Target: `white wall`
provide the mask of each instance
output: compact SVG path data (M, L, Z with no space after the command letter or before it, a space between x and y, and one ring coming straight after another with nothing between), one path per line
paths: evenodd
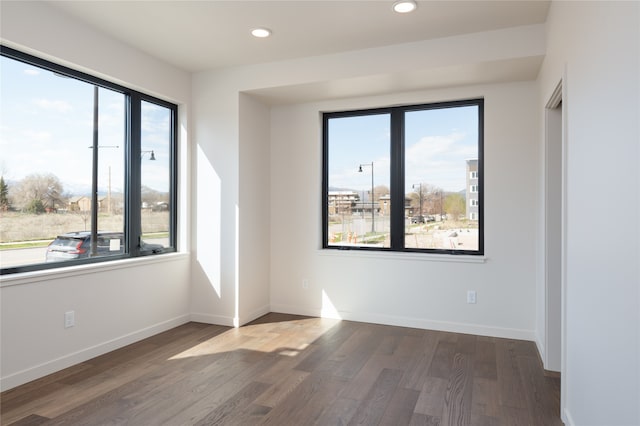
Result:
M306 104L274 108L272 112L271 191L272 195L271 294L272 310L313 315L332 312L347 319L529 339L534 339L535 250L537 179L538 138L535 108L537 96L534 83L512 83ZM321 250L321 111L342 110L471 98L485 98L485 263L454 261L455 256L431 256L408 254L371 254ZM478 304L466 304L466 293L470 288L478 291ZM302 289L302 279L309 280L309 289Z
M270 156L270 116L268 107L246 94L240 94L239 105L239 142L240 164L239 193L240 197L239 208L239 280L242 284L239 288L239 322L253 319L270 312L270 263L271 259L270 244L271 231L270 226L270 171L271 167Z
M565 111L565 142L567 149L567 220L565 310L565 355L563 377L563 417L570 425L640 425L640 298L639 199L640 81L640 4L636 2L553 2L548 19L547 55L539 78L541 110L560 79L566 74L564 103Z
M429 86L435 84L428 76L442 78L444 74L453 73L463 79L488 80L505 77L505 73L483 72L487 64L535 63L544 52L544 26L536 25L365 50L198 73L193 78L193 139L195 143L193 233L195 249L193 254L192 319L229 325L242 324L255 318L270 305L273 310L316 312L316 297L297 307L298 300L280 296L287 291L297 292L302 275L318 285L323 282L319 271L296 264L309 258L308 243L315 249L320 245L319 127L317 111L301 113L297 106L293 108L295 118L282 118L277 108L272 115L269 106L281 102L291 103L328 98L350 97L355 93L377 94L408 90L408 84ZM516 288L534 295L533 278L515 284L499 296L501 303L491 296L477 310L489 312L489 304L495 303L505 309L505 313L492 312L476 330L487 332L487 325L496 333L532 337L534 303L502 303L520 296ZM410 313L378 308L379 298L369 301L359 299L364 304L357 310L379 315L384 321L418 319L422 325L448 321L447 327L460 326L470 327L477 316L466 305L461 315L425 314L422 308L414 307ZM520 116L513 123L490 130L501 141L493 144L497 155L537 155L535 125L527 135L514 129L523 121ZM499 282L515 279L514 274L520 266L534 274L529 259L498 267L492 266L490 258L482 270L491 271ZM397 98L419 102L483 95L482 91L467 90L463 92L449 91ZM302 127L291 123L301 140L278 140L282 122L299 120L307 124ZM286 224L281 224L283 202L292 205L291 194L295 194L298 213ZM504 190L519 190L514 182L498 181L494 183L497 193L486 192L489 200ZM451 300L465 300L457 287L438 283ZM524 84L514 90L535 105L532 86ZM498 96L503 101L525 106L522 99L508 96L506 89ZM289 279L281 280L285 270L281 257L291 255ZM489 284L488 289L477 288L481 298L496 290ZM480 266L475 264L458 264L458 269L467 271ZM497 233L496 244L510 244L507 237ZM291 191L285 201L280 194L284 183ZM531 174L521 178L535 190ZM283 238L293 242L281 252ZM508 171L514 174L520 166L514 163ZM490 108L489 114L501 114L503 110ZM524 209L519 214L529 218L532 212ZM508 78L523 78L523 73L517 72ZM437 261L428 267L443 268ZM398 265L405 261L391 260L391 264ZM260 274L270 274L269 282ZM378 102L388 102L388 98L380 98ZM302 253L291 252L304 247ZM270 285L278 288L270 292Z
M201 73L193 77L193 109L194 125L192 139L195 146L192 171L194 197L191 218L193 226L192 281L191 304L192 318L197 321L233 326L238 320L237 304L238 272L238 203L239 171L238 118L238 93L227 89L228 85L214 73Z
M4 44L177 103L179 107L180 170L179 247L182 253L89 266L71 270L62 270L17 274L0 278L1 337L2 357L0 366L1 388L7 389L188 321L189 317L190 274L188 224L186 217L190 180L185 171L189 168L188 123L191 78L189 74L159 61L99 33L42 2L1 2L0 38ZM67 329L63 327L64 312L75 310L77 326Z
M1 291L2 390L7 389L91 358L189 321L188 309L189 275L188 258L181 254L144 262L128 262L105 266L85 268L81 271L59 271L20 278L13 276L10 282L3 281ZM76 326L64 329L64 313L68 311L74 311Z

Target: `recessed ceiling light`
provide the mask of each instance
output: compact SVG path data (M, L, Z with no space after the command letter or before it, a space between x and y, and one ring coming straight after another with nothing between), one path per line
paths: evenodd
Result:
M254 37L261 38L265 38L270 36L272 32L269 29L265 28L256 28L252 30L251 29L251 33Z
M408 13L413 11L417 8L417 4L415 1L411 0L401 0L393 4L393 10L398 13Z

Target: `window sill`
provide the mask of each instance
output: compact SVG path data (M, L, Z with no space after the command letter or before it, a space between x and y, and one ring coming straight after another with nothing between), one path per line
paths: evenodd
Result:
M51 280L97 273L113 270L117 270L153 264L184 260L189 258L189 253L167 253L154 256L148 256L82 265L77 265L53 269L26 272L0 276L0 288Z
M377 251L365 250L351 250L329 249L318 250L320 256L325 256L347 258L365 258L379 260L402 260L417 261L440 262L469 263L486 263L487 259L486 255L477 256L471 255L460 255L438 254L427 253L407 252Z

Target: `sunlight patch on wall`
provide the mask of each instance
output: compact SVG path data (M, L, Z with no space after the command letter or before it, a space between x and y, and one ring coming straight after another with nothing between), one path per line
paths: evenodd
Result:
M323 318L327 318L342 319L338 312L338 311L328 296L324 289L322 291L322 302L321 315Z
M196 237L196 259L203 271L209 283L215 289L217 296L221 297L221 198L221 180L200 145L198 145L197 158L197 175L196 182L198 183L197 194L195 201L197 214L195 226L198 231Z

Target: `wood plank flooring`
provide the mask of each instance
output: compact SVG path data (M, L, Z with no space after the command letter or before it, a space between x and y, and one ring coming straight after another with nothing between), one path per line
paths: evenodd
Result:
M532 342L271 313L240 329L195 323L184 325L0 394L0 424L17 426L40 425L399 425L547 426L562 425L559 415L559 377L545 375Z

